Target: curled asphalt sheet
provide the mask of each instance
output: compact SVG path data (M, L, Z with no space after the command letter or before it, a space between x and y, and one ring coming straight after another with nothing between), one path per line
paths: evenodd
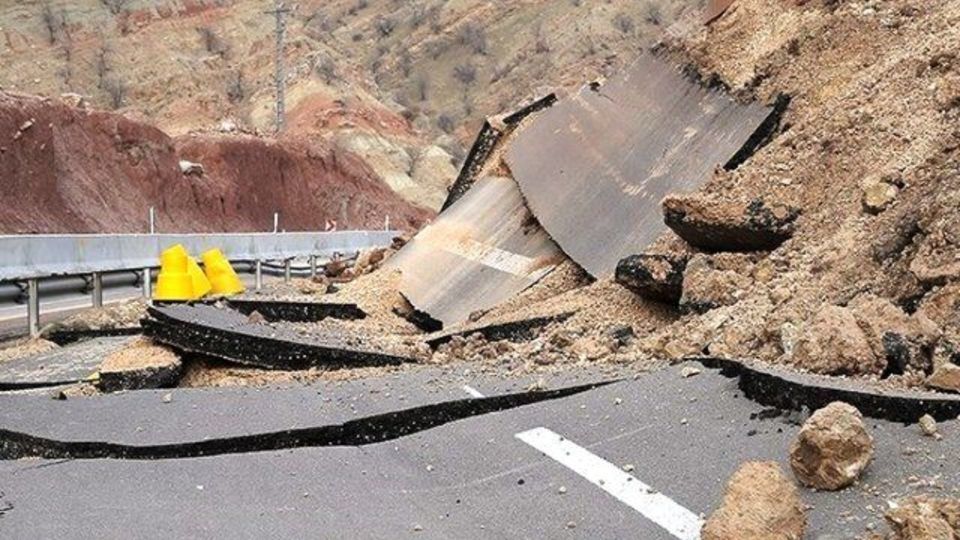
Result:
M715 167L725 164L746 144L773 110L758 104L741 105L717 90L709 89L652 55L646 55L602 86L588 86L539 114L513 136L505 158L534 216L566 254L596 278L611 277L619 260L642 250L666 230L659 203L667 193L691 191L704 184Z
M20 389L68 384L90 379L96 375L103 360L106 356L128 344L134 338L122 337L101 337L75 343L49 351L0 363L0 390Z
M382 352L363 335L354 334L345 330L302 335L292 328L250 322L247 316L235 310L203 304L179 304L173 305L154 306L148 309L148 317L142 321L145 334L160 342L181 350L207 355L243 364L274 369L305 369L319 366L399 364L410 360L404 357Z
M415 308L442 322L446 326L467 320L472 312L491 308L538 281L564 259L562 252L532 217L514 181L504 177L484 177L477 181L466 193L416 236L389 263L391 267L400 269L402 274L401 291Z
M0 461L0 524L5 536L73 538L142 536L145 531L160 531L168 537L209 538L213 537L434 538L612 538L674 539L640 513L604 492L596 485L518 439L515 434L544 426L615 466L632 465L631 475L695 513L709 514L719 505L727 479L746 460L775 460L789 476L788 448L799 427L794 419L744 398L735 381L709 369L692 378L682 378L675 367L571 396L453 422L393 440L357 447L311 448L159 461L91 460L32 460ZM925 492L937 496L951 495L960 478L960 422L940 422L941 440L921 436L918 426L875 420L867 422L875 441L875 456L858 486L838 492L799 491L808 506L809 538L852 538L861 536L869 523L881 529L886 502L904 495Z

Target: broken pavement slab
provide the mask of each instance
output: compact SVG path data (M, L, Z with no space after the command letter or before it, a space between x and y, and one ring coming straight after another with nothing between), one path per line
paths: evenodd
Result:
M182 363L180 358L170 349L156 344L145 338L141 337L133 340L124 347L109 354L100 366L97 387L104 392L114 392L124 390L134 390L172 386L177 382L182 372Z
M775 126L764 125L774 110L756 103L742 105L716 89L710 89L682 73L668 62L647 53L604 85L588 85L534 117L510 140L505 159L536 219L569 257L597 278L612 276L619 260L648 248L666 228L660 217L659 201L668 193L693 191L706 182L715 168L728 162L761 131L770 132Z
M531 215L515 182L510 178L489 176L480 179L461 198L418 234L399 252L387 262L386 267L399 269L402 275L401 292L416 310L424 313L448 326L468 320L473 312L489 309L521 292L551 271L566 257Z
M835 401L841 401L856 407L864 416L884 419L894 422L913 423L924 414L929 414L938 420L955 419L960 415L960 396L941 392L914 390L887 389L869 385L862 379L822 376L763 365L753 362L739 361L721 358L690 357L708 367L719 369L726 376L737 378L739 388L751 399L763 404L788 410L819 409Z
M354 320L366 318L366 314L354 303L332 302L322 302L314 300L270 300L240 297L227 300L229 306L246 315L250 315L255 311L259 313L268 321L311 322L317 322L329 318L345 320Z
M128 345L135 338L122 336L120 337L101 337L87 340L44 352L0 363L0 389L7 390L63 385L95 379L101 362L107 355Z
M675 305L681 297L685 269L690 255L654 254L639 254L626 257L618 262L615 273L615 278L617 282L632 290L645 298Z
M345 329L312 334L300 333L289 327L252 322L239 311L202 304L191 305L182 304L150 307L149 317L143 321L144 333L155 340L180 350L206 355L242 364L267 368L295 370L313 367L334 367L346 365L394 365L412 361L412 356L405 356L385 351L375 343L371 343L368 336L356 335Z
M437 368L421 368L397 376L278 389L274 388L179 389L167 391L142 391L54 401L45 396L0 395L0 456L5 459L35 456L48 457L143 459L170 459L315 446L357 445L387 440L463 418L495 412L547 400L556 399L614 382L607 376L579 382L560 377L549 387L535 392L516 388L482 375L472 382L487 393L466 392L457 375Z

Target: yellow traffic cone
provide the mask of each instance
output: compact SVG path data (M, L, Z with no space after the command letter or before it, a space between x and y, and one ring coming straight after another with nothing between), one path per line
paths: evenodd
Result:
M187 272L190 278L192 286L192 294L191 299L195 300L201 298L210 292L212 288L210 282L197 262L193 257L188 257L187 268Z
M187 271L188 267L188 255L183 245L177 244L162 252L160 259L161 265L154 294L154 300L161 301L181 301L193 299L193 286Z
M246 289L227 259L219 249L211 249L202 254L202 258L206 275L212 287L212 293L217 294L230 295L242 292Z

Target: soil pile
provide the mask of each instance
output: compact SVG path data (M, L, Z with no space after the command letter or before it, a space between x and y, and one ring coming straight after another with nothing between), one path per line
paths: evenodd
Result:
M563 326L585 324L594 329L611 321L632 325L639 338L615 356L676 359L698 355L756 359L828 374L861 376L901 385L922 385L937 367L960 361L956 311L960 253L960 134L955 127L960 114L959 5L955 2L784 2L772 0L740 0L710 27L668 34L660 49L728 86L736 96L772 103L781 95L791 99L779 127L768 144L733 171L718 169L702 191L682 197L685 207L723 207L751 212L760 207L789 209L789 232L768 248L729 243L692 246L670 231L648 250L686 263L680 300L670 303L638 296L612 304L596 295L612 284L599 283L517 310L516 315L550 311L561 305L586 308ZM714 212L730 223L754 223L756 215L732 216ZM698 226L723 228L729 223L710 224L712 213L701 213ZM890 195L878 203L877 191Z

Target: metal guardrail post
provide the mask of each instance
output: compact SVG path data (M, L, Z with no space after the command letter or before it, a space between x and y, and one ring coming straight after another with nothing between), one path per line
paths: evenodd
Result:
M27 303L28 313L28 324L30 336L35 337L39 336L40 330L39 320L40 316L39 292L37 279L28 279L28 299Z
M152 269L148 267L143 269L142 274L142 289L144 298L149 302L152 296Z
M310 263L310 275L312 279L317 278L317 256L314 255L309 257Z
M99 271L92 274L92 303L93 307L102 307L103 303L103 286L102 275Z
M287 258L284 262L284 282L291 282L291 275L292 259Z
M262 290L262 260L255 260L255 290Z

